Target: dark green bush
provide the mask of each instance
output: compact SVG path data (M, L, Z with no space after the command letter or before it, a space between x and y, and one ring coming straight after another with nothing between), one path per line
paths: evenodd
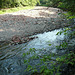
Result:
M41 5L44 5L49 6L62 8L68 10L72 12L75 12L75 0L40 0Z

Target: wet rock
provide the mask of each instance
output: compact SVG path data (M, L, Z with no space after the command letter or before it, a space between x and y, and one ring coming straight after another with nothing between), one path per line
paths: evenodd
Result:
M16 43L21 43L22 42L20 38L21 37L15 36L13 36L12 39L13 42Z
M25 43L30 41L36 38L39 38L37 37L25 37L13 36L11 41L10 44L10 45L14 44L15 45Z

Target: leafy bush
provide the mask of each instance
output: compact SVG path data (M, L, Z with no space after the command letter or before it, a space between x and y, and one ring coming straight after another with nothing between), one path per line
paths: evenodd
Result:
M73 0L40 0L41 5L52 6L53 7L57 7L61 8L66 9L72 12L75 12L75 1Z
M1 0L0 3L0 8L9 8L13 7L26 6L33 6L39 4L39 0Z

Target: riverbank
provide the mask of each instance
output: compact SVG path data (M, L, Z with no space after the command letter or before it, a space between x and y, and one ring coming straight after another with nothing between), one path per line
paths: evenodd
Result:
M44 7L38 6L33 9L24 10L12 13L8 13L1 15L0 16L0 41L4 41L8 40L6 41L12 40L14 36L16 36L20 38L20 39L23 38L36 34L45 32L54 30L55 29L63 28L63 27L71 25L68 23L70 23L69 20L65 19L66 18L62 15L63 11L57 8L48 7Z

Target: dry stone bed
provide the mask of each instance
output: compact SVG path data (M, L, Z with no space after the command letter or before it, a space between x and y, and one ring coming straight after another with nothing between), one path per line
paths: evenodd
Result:
M36 7L34 9L24 10L12 13L7 13L3 15L0 15L0 41L2 41L12 39L13 36L25 37L28 36L39 33L43 33L44 32L53 30L59 28L63 27L67 25L67 26L70 24L65 24L70 22L65 19L60 15L58 15L58 13L62 13L63 11L57 8L54 8L50 7L50 8L38 6Z

